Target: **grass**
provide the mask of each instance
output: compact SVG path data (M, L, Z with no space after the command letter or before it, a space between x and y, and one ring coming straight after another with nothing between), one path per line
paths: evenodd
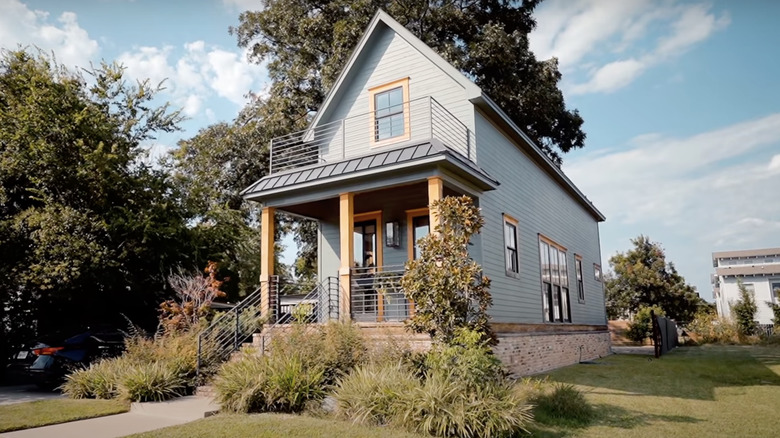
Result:
M56 400L44 400L0 406L0 433L5 432L73 421L121 413L129 411L129 404L112 400L82 400L58 399Z
M170 427L128 437L127 438L215 438L225 437L238 438L242 437L263 438L307 438L311 437L326 438L420 438L424 436L408 433L397 429L362 426L347 422L286 414L255 414L253 415L219 415L183 425Z
M573 424L550 418L538 418L539 422L532 427L533 436L551 438L580 437L603 437L716 436L776 437L780 428L780 417L776 414L780 401L780 349L776 346L705 346L701 347L681 347L658 360L647 356L615 355L604 358L591 365L581 364L568 367L549 373L549 381L574 385L585 392L586 399L595 406L596 418L585 424ZM155 431L134 437L138 438L233 437L307 437L311 436L340 438L361 437L420 437L400 430L359 426L346 422L291 415L262 414L258 415L221 415L185 425Z
M608 437L621 436L644 437L673 436L731 436L776 437L780 428L780 417L776 414L780 401L780 348L755 346L705 346L701 347L682 347L659 359L646 356L616 355L601 359L594 365L575 365L549 373L549 380L575 385L585 392L586 397L596 408L596 419L584 427L540 422L533 428L534 436L547 437Z

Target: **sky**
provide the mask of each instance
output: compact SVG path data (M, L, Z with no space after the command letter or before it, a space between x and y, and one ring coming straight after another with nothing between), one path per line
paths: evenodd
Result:
M585 121L586 147L565 155L563 170L608 218L600 227L603 264L608 271L608 258L631 247L630 239L643 234L660 243L681 274L698 289L702 297L711 301L712 251L780 247L780 59L778 55L780 2L759 0L741 2L682 0L547 0L536 10L537 28L530 37L531 47L539 60L557 56L563 77L561 85L568 106L579 110ZM260 2L248 0L0 0L0 48L36 47L53 54L65 66L87 66L116 60L126 66L128 77L163 84L165 90L159 95L181 109L188 118L180 132L162 136L147 146L158 155L212 123L232 120L251 95L268 89L265 67L249 62L227 29L238 24L239 12L257 7Z

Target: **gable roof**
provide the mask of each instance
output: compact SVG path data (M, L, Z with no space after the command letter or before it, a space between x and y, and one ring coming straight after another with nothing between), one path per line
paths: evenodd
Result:
M470 102L480 109L495 123L507 132L530 158L577 201L599 222L607 219L563 172L511 119L497 104L484 93L482 89L411 32L385 12L379 8L337 79L329 91L323 103L309 126L314 128L329 111L331 105L350 75L355 65L373 36L384 26L391 30L423 55L434 65L463 87Z

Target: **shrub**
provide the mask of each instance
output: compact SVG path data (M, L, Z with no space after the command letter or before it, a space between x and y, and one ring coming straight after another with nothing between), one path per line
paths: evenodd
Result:
M468 385L478 385L485 382L494 381L503 376L500 360L493 354L488 341L479 332L466 328L459 328L450 344L436 343L425 357L424 365L429 372L448 374L453 378L464 382Z
M656 316L665 316L663 309L656 305L650 307L644 306L640 307L632 322L629 325L626 335L632 341L640 343L652 335L652 322L651 311L653 311Z
M87 368L75 370L67 376L62 386L60 387L63 393L70 398L77 399L87 398L108 399L116 397L118 393L117 382L118 384L118 369L127 363L116 359L106 359L92 364Z
M767 300L766 305L772 310L773 314L773 319L772 321L776 332L780 327L780 304L775 303ZM774 293L780 294L776 288Z
M149 401L162 401L182 395L186 392L186 382L176 370L167 364L159 362L142 364L136 364L131 367L119 377L119 389L120 397L127 400L140 402Z
M586 399L583 393L571 384L561 383L556 383L547 390L543 391L531 398L531 402L535 405L535 417L538 421L556 424L564 422L574 425L584 425L590 422L594 416L594 409Z
M734 316L738 332L741 337L751 336L755 334L758 327L755 318L758 308L752 291L749 291L740 281L739 286L740 298L730 306Z
M350 374L339 379L333 394L337 404L337 416L347 419L359 424L372 425L384 425L394 421L397 402L402 394L407 393L420 386L421 382L415 377L412 371L401 362L383 362L363 365L356 368Z
M266 378L266 369L264 361L256 355L245 354L236 360L230 361L222 365L214 381L214 386L216 393L216 400L224 410L231 412L244 413L260 411L265 404L264 395L262 391Z
M687 325L687 330L693 334L698 342L702 344L708 343L731 344L739 343L738 331L736 325L731 321L719 319L717 315L711 312L699 312L692 322Z
M515 393L510 382L503 380L475 386L468 386L462 381L442 373L433 373L427 376L422 385L402 394L395 409L395 423L413 431L443 437L510 437L527 431L527 427L533 420L531 405L527 404L524 399Z

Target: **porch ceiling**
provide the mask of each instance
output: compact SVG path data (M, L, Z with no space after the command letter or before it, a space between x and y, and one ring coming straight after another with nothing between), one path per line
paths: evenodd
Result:
M400 147L333 163L325 163L266 176L244 190L242 194L246 199L264 202L267 198L298 194L302 191L308 191L321 188L326 185L353 183L367 179L377 182L379 174L383 177L398 174L410 176L413 172L433 167L441 166L460 175L480 190L492 190L499 184L483 170L472 163L447 149L440 141L434 139L430 141ZM397 180L393 185L403 181Z

